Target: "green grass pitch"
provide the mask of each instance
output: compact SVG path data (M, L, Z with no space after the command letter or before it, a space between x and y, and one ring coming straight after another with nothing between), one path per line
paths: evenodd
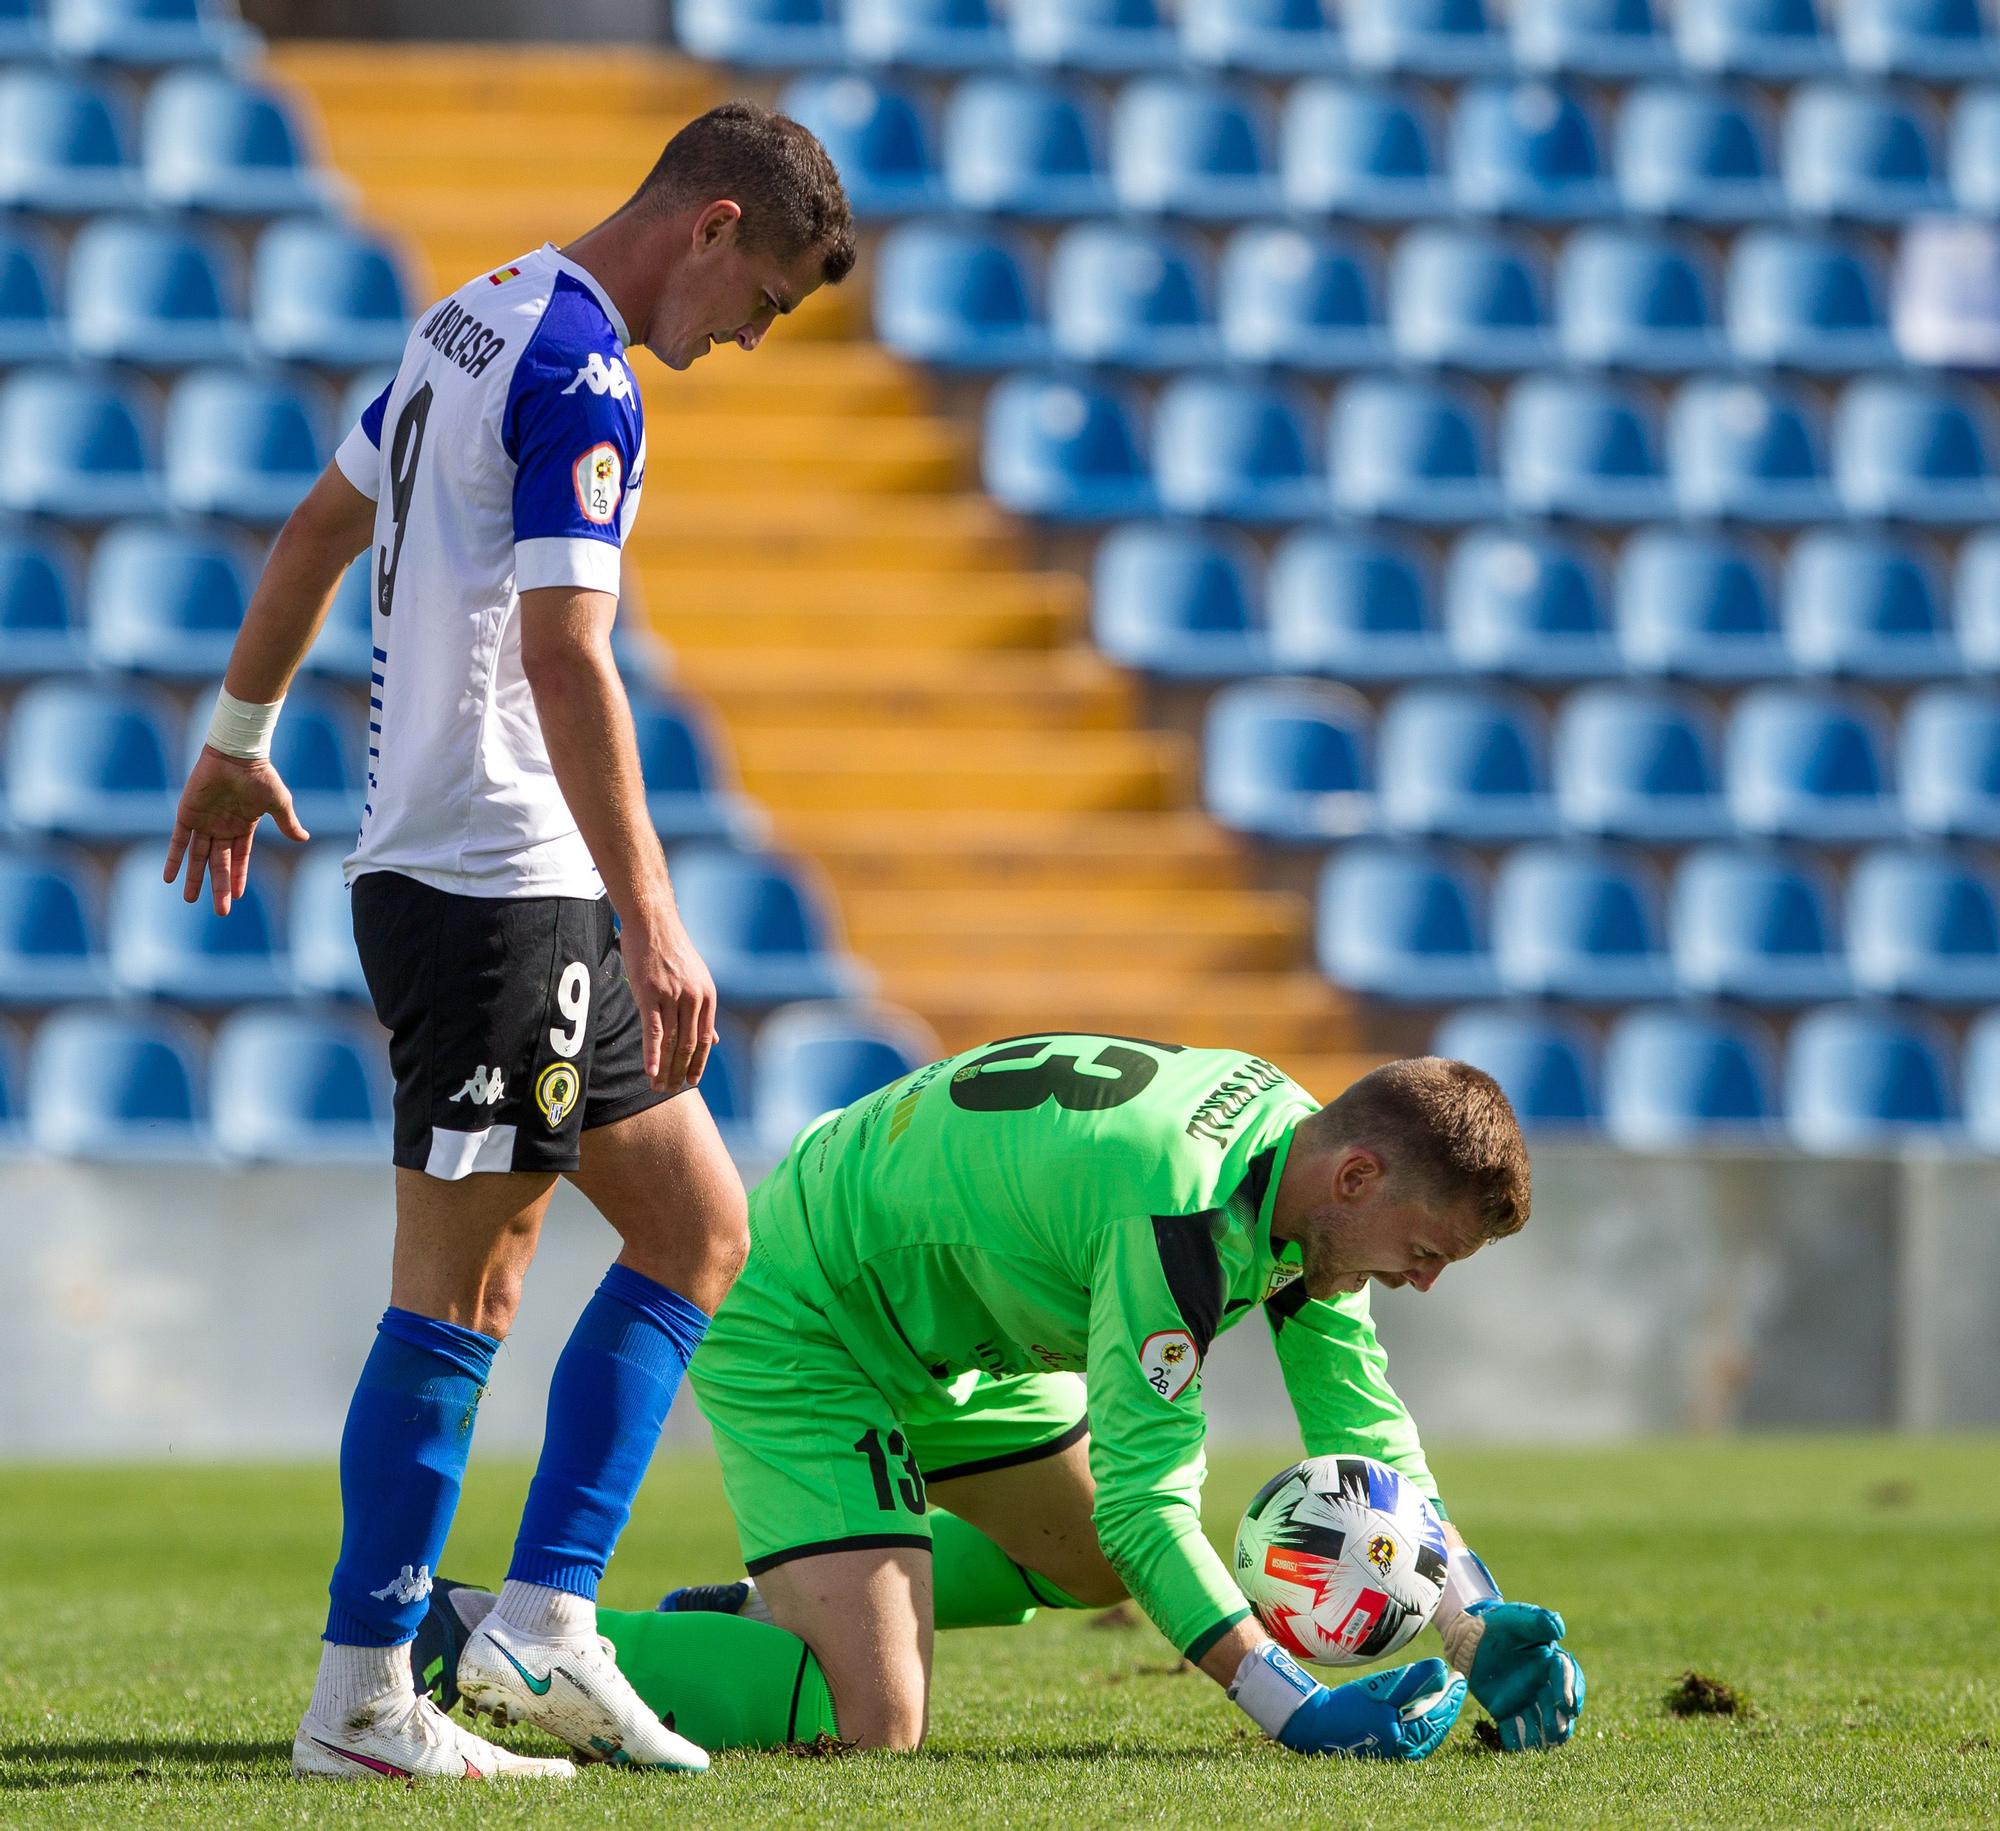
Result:
M784 1753L724 1755L705 1779L668 1780L598 1769L565 1790L304 1785L286 1776L290 1736L309 1681L336 1518L331 1469L246 1467L0 1470L0 1827L197 1825L636 1826L947 1824L964 1829L1142 1823L1184 1831L1240 1825L1358 1828L1562 1825L1987 1825L2000 1815L2000 1441L1841 1439L1723 1441L1599 1451L1440 1453L1436 1462L1455 1515L1515 1595L1562 1608L1589 1679L1589 1706L1575 1745L1549 1758L1499 1758L1476 1745L1471 1706L1439 1755L1413 1768L1301 1760L1262 1744L1204 1677L1182 1670L1152 1630L1061 1616L939 1639L931 1747L917 1756L810 1759ZM733 1549L712 1466L681 1459L657 1467L607 1584L606 1601L643 1607L669 1582L727 1575ZM490 1582L501 1570L527 1471L475 1464L446 1569ZM1749 1719L1669 1716L1662 1694L1690 1666L1744 1689L1756 1707ZM1208 1488L1217 1535L1283 1453L1217 1456Z

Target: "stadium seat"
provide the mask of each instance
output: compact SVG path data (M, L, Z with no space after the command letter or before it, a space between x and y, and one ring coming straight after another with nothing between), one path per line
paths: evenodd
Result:
M302 666L310 673L357 682L366 680L376 667L372 658L372 612L371 555L365 552L345 571L337 587L326 619Z
M1316 529L1293 534L1280 543L1271 557L1266 584L1267 618L1273 663L1279 667L1364 682L1389 681L1456 672L1456 663L1435 619L1430 585L1422 556L1384 532Z
M1760 103L1727 89L1658 83L1631 89L1620 111L1615 162L1619 195L1626 209L1642 214L1719 222L1747 221L1782 212L1786 204L1777 179L1770 126Z
M24 1080L18 1043L8 1027L0 1024L0 1160L25 1154L28 1148ZM7 40L0 36L0 55L5 55ZM0 11L0 29L4 29L5 15Z
M1454 1012L1435 1030L1429 1053L1468 1063L1497 1079L1524 1130L1543 1138L1553 1134L1586 1135L1596 1130L1599 1116L1593 1045L1587 1032L1571 1019L1531 1007L1477 1006Z
M2000 87L1984 86L1963 90L1952 114L1950 184L1954 205L1959 212L1989 218L2000 213Z
M1520 514L1576 517L1599 522L1632 522L1671 513L1673 498L1662 469L1659 440L1649 402L1637 390L1595 375L1538 374L1519 380L1509 392L1501 424L1502 467L1509 504Z
M1209 812L1232 829L1274 842L1315 846L1367 832L1373 823L1372 716L1365 701L1351 689L1316 683L1265 680L1239 683L1216 694L1208 705L1202 743L1204 800Z
M1578 229L1567 238L1558 261L1555 289L1558 338L1564 355L1576 362L1651 371L1679 371L1715 365L1724 349L1713 304L1714 291L1705 254L1694 242L1641 226L1613 225Z
M745 1008L764 1007L800 999L840 998L864 994L867 988L863 971L839 951L829 912L829 899L816 874L794 859L738 852L715 846L697 845L678 849L670 863L681 912L690 935L712 973L721 999Z
M352 849L349 839L323 835L301 855L291 881L288 947L293 977L302 991L342 999L366 1001L369 995L353 935L351 897L344 880L344 856Z
M1432 1006L1494 996L1498 987L1487 942L1482 887L1470 858L1443 848L1358 841L1334 851L1321 871L1317 892L1316 949L1319 966L1338 986L1362 995Z
M1804 85L1793 93L1786 112L1783 159L1786 190L1793 207L1803 214L1896 223L1947 204L1933 121L1916 103L1867 87Z
M0 681L74 670L88 664L88 649L76 610L74 555L52 535L0 525Z
M96 892L89 865L80 857L55 848L0 848L0 1004L15 1006L59 1005L106 994L110 983L99 930Z
M1460 92L1452 119L1452 194L1460 208L1482 213L1562 220L1599 214L1611 204L1614 196L1602 164L1596 127L1585 105L1569 90L1545 80L1469 84Z
M839 173L855 214L864 217L901 216L936 210L944 197L931 155L929 134L914 97L891 84L851 72L801 76L785 86L777 107L810 129L821 141Z
M1184 59L1196 67L1277 77L1290 77L1335 72L1346 65L1343 39L1318 0L1183 0L1178 13Z
M309 218L275 223L256 242L251 274L251 324L257 346L269 358L339 369L399 362L412 306L398 260L379 238L343 224Z
M169 761L168 708L150 693L133 686L89 683L58 678L30 685L15 702L7 726L7 812L18 828L98 840L148 837L157 842L170 832L181 780Z
M1964 666L1970 672L2000 675L2000 530L1986 530L1970 536L1960 548L1953 593L1957 648ZM0 605L4 604L4 586L0 586ZM5 610L0 607L0 624L4 624Z
M1810 530L1794 545L1787 573L1784 616L1788 649L1801 672L1893 680L1917 680L1958 671L1958 657L1929 561L1920 550L1899 538L1859 527L1839 526Z
M1846 911L1849 960L1857 988L1866 993L1946 1004L2000 1004L2000 887L1968 852L1926 846L1871 850L1857 859L1850 878Z
M1676 10L1676 37L1683 62L1693 71L1729 73L1765 81L1784 81L1821 74L1837 66L1838 47L1822 30L1814 0L1679 0Z
M1048 339L1030 286L1028 253L1012 239L981 228L945 223L915 223L899 226L886 235L875 255L874 318L877 338L894 353L920 363L955 369L990 369L1034 365L1047 359Z
M190 372L172 390L165 409L163 437L167 495L176 509L254 524L282 522L316 480L329 454L320 429L318 404L290 382L236 370L213 369Z
M1961 1066L1964 1116L1970 1143L1990 1154L2000 1154L2000 1011L1990 1012L1975 1022L1966 1036Z
M1281 183L1286 205L1298 218L1349 215L1386 221L1421 216L1440 208L1445 200L1435 153L1438 131L1425 104L1417 97L1385 85L1309 78L1291 86L1281 123Z
M1849 983L1829 882L1820 867L1789 851L1748 845L1714 845L1687 853L1676 871L1671 893L1669 926L1676 977L1684 991L1766 1004L1800 1003L1844 995Z
M1886 287L1873 259L1863 245L1819 232L1760 227L1747 231L1736 240L1728 266L1727 311L1730 341L1737 357L1745 362L1815 370L1843 370L1883 364L1896 359L1886 314Z
M1903 712L1899 765L1905 819L1918 833L2000 842L2000 693L1974 688L1933 687L1913 697Z
M1103 213L1113 207L1094 107L1083 95L1044 79L997 75L967 79L956 85L945 108L941 138L944 187L952 204L966 210L1002 212L1037 218L1066 218Z
M295 814L316 838L351 838L362 813L364 776L360 733L365 721L353 696L333 691L309 679L293 684L273 733L271 762L292 795ZM184 729L182 752L191 762L206 740L212 709L206 698L197 698ZM259 839L272 840L275 831L267 822Z
M1546 719L1526 696L1481 686L1431 685L1405 688L1389 700L1380 717L1377 747L1378 815L1383 830L1400 835L1461 837L1486 843L1547 836L1557 827L1548 785Z
M1180 61L1177 37L1152 0L1011 0L1008 10L1014 53L1026 64L1115 75L1172 68Z
M245 217L320 211L335 197L327 176L316 169L286 104L273 92L216 71L182 68L163 75L150 91L143 114L141 139L145 189L154 204Z
M1617 592L1619 646L1629 666L1638 671L1717 681L1749 680L1790 673L1792 664L1780 630L1770 560L1761 548L1735 536L1710 530L1662 528L1642 531L1627 542L1620 566Z
M1851 513L1947 524L1987 522L2000 515L2000 477L1995 473L1990 415L1969 391L1953 381L1898 377L1863 378L1847 387L1836 410L1833 440L1836 478L1841 501Z
M1839 10L1838 24L1845 63L1856 72L1940 82L1963 82L2000 73L2000 54L1982 19L1979 0L1844 0Z
M1329 418L1328 461L1335 508L1354 514L1442 522L1478 520L1497 514L1504 506L1492 459L1493 437L1483 404L1472 394L1441 380L1379 374L1354 380L1336 393Z
M837 0L677 0L670 17L677 40L690 54L720 64L784 71L837 65L846 61L847 49L839 27Z
M1511 13L1513 54L1517 66L1525 70L1555 72L1595 78L1628 79L1670 74L1678 62L1672 40L1661 32L1651 0L1536 0L1536 4L1515 6Z
M85 77L52 68L25 64L0 70L0 207L77 217L130 206L140 199L138 175L131 162L127 121L120 100Z
M1008 509L1053 520L1087 522L1150 513L1156 498L1140 452L1132 406L1123 393L1068 377L1022 373L1008 376L993 389L986 403L982 443L982 468L986 489Z
M57 308L52 263L40 238L24 226L0 226L0 366L51 361L66 354L69 346L66 321Z
M1557 718L1552 751L1557 808L1565 829L1656 844L1677 844L1721 837L1731 828L1720 790L1719 739L1711 713L1699 698L1652 687L1620 684L1585 688L1566 696Z
M1637 854L1590 842L1569 841L1516 847L1505 855L1495 872L1491 895L1492 954L1503 990L1516 995L1611 1003L1672 995L1673 975L1662 937L1660 888L1651 867Z
M1793 1143L1811 1153L1847 1156L1871 1155L1923 1140L1946 1141L1955 1129L1957 1110L1946 1063L1949 1045L1937 1027L1917 1014L1845 1004L1808 1012L1793 1026L1786 1052L1786 1126Z
M1879 709L1859 697L1806 687L1770 686L1751 689L1736 702L1725 741L1725 779L1728 802L1738 827L1745 833L1805 839L1822 843L1852 843L1896 836L1904 824L1891 785L1886 726Z
M847 54L855 62L866 65L949 72L997 68L1012 60L1009 43L987 0L844 0L841 22Z
M1461 538L1452 549L1444 575L1444 624L1454 656L1468 673L1508 675L1537 680L1584 678L1621 670L1612 636L1598 556L1581 543L1555 533L1505 527L1475 530Z
M211 1103L216 1144L231 1159L296 1165L385 1162L393 1149L392 1096L382 1042L347 1019L285 1009L247 1009L227 1015L216 1031L210 1063Z
M1675 1152L1705 1144L1765 1143L1774 1135L1778 1116L1774 1054L1769 1032L1743 1017L1684 1004L1631 1010L1618 1017L1607 1032L1602 1059L1603 1125L1610 1139L1625 1150Z
M98 539L89 569L87 591L89 643L93 658L105 667L204 682L221 678L248 605L253 578L244 556L221 531L190 524L133 520L114 525Z
M1169 513L1255 522L1279 522L1322 517L1325 509L1325 482L1308 450L1304 405L1277 383L1224 376L1188 375L1169 382L1154 404L1152 450L1153 472L1162 508Z
M61 1011L44 1020L34 1037L24 1081L29 1095L28 1126L32 1146L52 1156L126 1162L199 1162L211 1160L200 1036L187 1020L165 1011L122 1011L88 1007Z
M123 993L209 1006L290 996L295 988L276 917L269 871L254 871L226 917L217 915L205 888L198 902L187 903L178 889L161 882L161 850L157 837L138 843L122 855L112 871L107 902L108 957L114 982Z
M84 356L154 368L239 360L249 351L249 336L240 311L241 284L233 251L211 236L156 218L99 217L82 228L72 246L68 271L69 323L73 346Z
M50 36L57 51L65 57L136 66L163 66L232 60L254 54L258 36L213 0L50 0Z
M0 385L0 508L87 525L154 511L163 505L162 481L155 463L150 414L111 378L87 371L50 367L19 370Z
M0 0L0 60L28 62L46 57L52 49L45 12L44 0Z
M1547 287L1533 249L1518 239L1477 226L1439 225L1413 228L1399 239L1391 265L1390 324L1396 353L1408 361L1483 370L1510 370L1534 367L1551 354Z
M1775 523L1811 521L1828 517L1835 505L1827 480L1821 435L1806 399L1782 383L1746 378L1700 377L1683 384L1670 409L1668 446L1675 489L1686 515Z
M1248 226L1230 237L1222 252L1218 277L1220 336L1223 351L1232 361L1322 373L1369 365L1380 358L1387 346L1379 308L1381 289L1372 254L1363 243L1331 231L1309 232L1286 225Z
M761 1154L754 1135L754 1109L750 1077L751 1052L744 1029L725 1013L717 1013L717 1039L711 1050L699 1085L701 1096L729 1152L741 1163L754 1160Z
M1132 221L1073 226L1056 241L1050 257L1048 285L1049 341L1060 358L1082 363L1105 363L1144 369L1172 369L1213 363L1219 350L1204 278L1202 250L1184 237Z
M760 810L746 797L728 787L711 722L698 707L653 691L630 695L639 757L647 794L647 813L656 832L669 844L689 839L761 839L763 823Z
M1135 80L1122 87L1111 115L1110 166L1114 194L1124 211L1226 221L1271 213L1278 205L1277 181L1269 153L1269 133L1259 104L1252 96L1217 81L1191 77L1160 77Z
M1151 674L1188 679L1223 679L1268 671L1271 655L1255 611L1254 554L1242 536L1227 530L1204 532L1157 524L1137 524L1117 529L1099 544L1093 568L1092 621L1095 644L1113 662Z
M759 1029L754 1048L754 1106L757 1141L772 1157L783 1157L802 1129L829 1111L849 1106L908 1074L939 1055L937 1039L920 1020L893 1008L804 1002L775 1011Z
M1430 77L1464 77L1497 73L1506 67L1510 55L1507 39L1493 27L1483 0L1346 0L1343 13L1351 62L1356 69L1375 74L1394 72Z

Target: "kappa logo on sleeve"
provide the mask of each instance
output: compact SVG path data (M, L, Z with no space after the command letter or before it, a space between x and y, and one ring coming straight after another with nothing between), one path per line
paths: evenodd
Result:
M1164 1399L1174 1401L1190 1385L1199 1369L1200 1357L1192 1336L1184 1329L1156 1331L1145 1339L1139 1349L1140 1364L1146 1381Z
M576 460L573 470L575 496L581 514L594 525L607 525L614 519L623 491L622 462L616 448L607 442L595 445Z
M624 400L632 396L634 389L627 367L622 360L614 357L608 363L600 352L591 351L583 367L578 369L571 383L561 392L566 396L576 393L579 387L587 387L595 395L608 395L614 400Z

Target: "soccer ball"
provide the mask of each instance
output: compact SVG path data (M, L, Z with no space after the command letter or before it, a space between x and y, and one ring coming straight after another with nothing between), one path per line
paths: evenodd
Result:
M1254 1496L1237 1531L1234 1573L1259 1622L1279 1645L1299 1659L1322 1665L1359 1664L1387 1655L1406 1645L1434 1615L1446 1580L1447 1548L1441 1519L1425 1495L1393 1470L1365 1456L1331 1455L1306 1459L1278 1473Z

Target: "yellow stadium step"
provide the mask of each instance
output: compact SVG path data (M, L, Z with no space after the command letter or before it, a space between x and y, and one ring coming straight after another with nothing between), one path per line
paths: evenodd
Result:
M736 569L714 570L711 555L691 554L701 569L691 570L660 560L626 565L627 592L637 583L638 608L678 655L740 656L744 667L766 666L782 651L817 652L835 637L848 652L878 652L883 660L927 653L960 668L968 651L1054 647L1074 640L1085 616L1082 584L1069 575L1016 572L943 573Z
M893 650L887 653L793 650L778 658L734 650L686 652L676 670L677 681L704 697L735 730L826 730L830 736L846 730L908 725L977 729L1109 730L1130 726L1136 694L1130 681L1087 651L983 655L973 669L955 652Z
M811 414L846 431L854 419L918 414L926 411L931 396L922 378L881 350L865 345L804 342L787 338L782 329L753 354L730 348L713 349L684 372L674 373L642 357L633 360L652 427L677 416L740 416L760 422L764 416Z
M612 113L700 112L729 93L716 72L689 59L632 46L582 49L559 44L349 43L297 40L272 44L267 63L277 78L297 85L326 109L414 118L448 112L463 124L515 115L566 112L587 118Z
M967 431L936 419L868 417L846 424L826 419L712 414L663 414L650 418L647 440L647 476L674 489L740 493L795 488L868 492L964 490L976 481Z
M822 491L750 496L669 491L645 505L627 548L645 576L657 563L686 561L712 567L725 554L730 565L847 570L872 567L887 571L933 572L941 568L990 569L1018 564L1022 558L1021 533L986 499L971 495L923 497L843 495ZM671 590L671 570L661 580Z
M1333 1100L1356 1080L1390 1058L1366 1052L1329 1054L1299 1053L1275 1064L1323 1104Z

